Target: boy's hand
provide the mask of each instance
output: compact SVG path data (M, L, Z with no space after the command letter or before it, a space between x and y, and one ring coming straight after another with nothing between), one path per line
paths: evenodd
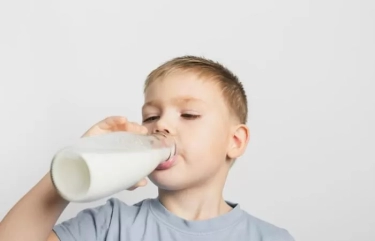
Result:
M124 131L136 133L141 134L147 134L148 132L147 128L143 126L133 122L129 122L125 117L119 116L113 116L105 119L97 123L84 133L83 137L98 135L118 131ZM142 180L132 187L127 190L133 190L139 187L145 186L147 183L147 179Z
M142 134L147 134L148 132L147 128L143 126L133 122L129 122L125 117L119 116L113 116L105 119L97 123L88 130L86 132L83 136L91 136L103 134L118 131L124 131Z

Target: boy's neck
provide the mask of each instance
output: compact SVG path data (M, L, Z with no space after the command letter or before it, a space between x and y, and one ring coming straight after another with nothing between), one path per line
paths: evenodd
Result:
M206 187L192 188L183 190L175 191L171 191L159 189L159 199L163 206L172 213L181 218L188 220L204 220L216 217L230 211L232 207L226 203L222 195L222 188L215 188L208 186Z

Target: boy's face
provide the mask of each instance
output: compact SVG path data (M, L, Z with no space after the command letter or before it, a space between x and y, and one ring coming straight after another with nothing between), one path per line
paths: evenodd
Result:
M230 165L226 159L228 152L232 144L233 121L230 117L230 113L222 95L219 86L213 81L209 80L199 79L194 73L179 72L175 72L160 80L157 80L148 87L145 94L145 104L142 110L143 120L143 125L147 127L150 133L157 131L163 131L167 132L175 138L177 143L177 154L173 165L169 168L165 170L155 170L149 177L152 182L160 188L170 190L177 190L199 185L211 180L215 183L215 180L225 181L226 176Z

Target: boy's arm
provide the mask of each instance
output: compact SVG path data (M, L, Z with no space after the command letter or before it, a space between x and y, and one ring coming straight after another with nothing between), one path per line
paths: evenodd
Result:
M54 226L61 214L69 203L60 196L54 187L49 172L45 177L26 194L9 212L0 223L0 241L19 241L23 240L32 241L53 241L78 240L82 241L87 240L100 240L105 234L105 227L108 226L108 218L112 210L113 203L107 201L107 204L95 209L88 209L81 212L76 217L57 226ZM127 121L126 117L117 116L113 116L105 119L92 126L83 136L90 136L119 131L128 131L146 135L148 131L146 127ZM128 190L133 190L138 187L146 185L147 181L144 179Z
M118 210L119 206L114 200L110 200L104 205L99 206L95 208L85 209L78 213L75 217L65 221L58 225L54 225L62 212L69 203L62 199L55 190L49 175L46 175L39 183L14 206L0 224L0 241L18 241L22 240L33 241L69 241L78 240L82 241L105 240L105 236L112 216L113 208Z
M0 227L0 241L18 241L22 240L35 241L57 241L59 240L55 234L51 231L57 220L68 204L68 202L61 198L56 191L53 186L49 173L48 173L11 209L1 222Z

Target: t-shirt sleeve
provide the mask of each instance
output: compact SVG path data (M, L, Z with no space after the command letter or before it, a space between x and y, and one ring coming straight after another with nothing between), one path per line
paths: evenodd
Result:
M55 226L53 230L60 240L61 241L104 241L107 233L114 207L114 200L110 199L103 205L93 208L85 209L79 212L76 216L61 223Z

